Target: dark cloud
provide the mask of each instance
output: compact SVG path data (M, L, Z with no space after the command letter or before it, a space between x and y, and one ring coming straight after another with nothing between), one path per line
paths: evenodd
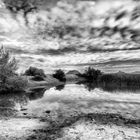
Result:
M91 48L89 47L86 52L96 53L97 52L103 52L101 53L108 52L112 52L121 51L134 50L140 50L139 46L138 49L137 47L135 48L136 47L132 48L119 48L121 49L117 48L105 49L104 48L100 49L96 48Z
M77 52L77 49L75 48L67 48L66 46L66 48L54 50L55 49L51 49L45 50L47 49L41 49L37 50L38 55L39 54L43 54L56 55L61 55L73 52Z

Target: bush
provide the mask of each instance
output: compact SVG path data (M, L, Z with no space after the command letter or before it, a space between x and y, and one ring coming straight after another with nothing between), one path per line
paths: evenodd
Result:
M0 91L5 91L9 92L14 91L24 90L25 87L27 82L21 77L16 74L17 66L17 62L15 58L11 58L9 52L7 51L2 47L1 49L0 47Z
M24 75L31 76L38 76L39 78L39 76L43 78L43 77L47 77L46 76L43 70L41 69L36 68L34 67L30 67L30 68L26 70Z
M31 80L38 81L44 81L44 77L40 76L36 75L38 76L34 76Z
M90 67L86 70L85 71L83 74L80 75L86 79L86 81L91 82L97 82L99 76L102 75L102 74L100 70L96 70L93 68Z
M60 69L58 71L57 69L54 75L53 73L53 77L63 82L67 81L66 80L66 77L64 72Z
M11 77L7 79L5 86L3 90L4 91L9 92L20 91L24 91L24 90L27 85L27 80L19 76L13 76L15 77Z

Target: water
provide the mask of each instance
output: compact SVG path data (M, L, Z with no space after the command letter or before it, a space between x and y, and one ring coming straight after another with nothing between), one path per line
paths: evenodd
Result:
M117 113L122 115L125 117L139 118L140 116L140 100L139 102L140 95L140 91L138 90L135 91L131 90L119 90L118 92L116 88L113 92L113 90L104 90L100 88L96 88L96 86L89 91L89 88L84 88L88 86L73 84L68 84L64 86L53 87L45 91L45 89L38 89L37 91L30 93L24 93L5 95L1 95L1 100L0 98L1 103L0 106L1 108L14 109L17 116L21 116L23 115L28 116L45 117L47 113L45 112L49 111L53 113L57 113L62 112L66 113L76 111L76 112L89 113L99 112L106 113L104 112L111 113Z
M98 87L98 89L96 86L89 89L87 86L74 84L69 84L60 86L56 87L53 87L47 90L43 89L39 89L31 93L18 93L0 95L0 103L1 117L8 116L24 116L22 115L28 116L45 117L47 113L46 112L48 111L52 113L57 112L57 113L62 112L66 113L76 111L76 112L89 113L101 112L104 113L117 113L122 115L125 117L140 118L140 100L139 102L140 95L140 91L138 90L131 90L117 89L115 88L114 92L112 89L107 90L105 87L103 91L103 89Z
M139 42L130 40L129 37L124 40L116 33L110 37L105 36L103 37L94 37L88 32L90 26L103 28L101 27L105 24L102 18L107 16L103 14L108 10L120 9L120 6L130 12L128 17L123 19L121 26L119 21L115 22L113 17L109 15L109 19L107 26L111 27L116 26L122 27L123 26L129 27L133 29L139 29L137 21L130 21L131 12L138 3L116 1L118 2L96 2L99 4L84 2L74 6L61 2L57 4L57 2L53 0L52 2L46 1L48 7L41 6L38 12L29 13L27 16L29 22L27 26L22 10L16 16L6 9L3 2L0 0L0 30L0 44L12 51L12 55L18 60L19 64L18 72L23 73L28 67L33 66L43 69L47 75L47 73L52 73L57 69L61 68L66 72L70 70L77 70L81 72L85 69L85 67L91 66L107 73L117 72L120 70L126 72L135 72L140 73L140 58ZM64 135L63 139L70 139L95 140L103 138L108 140L111 139L140 139L140 130L127 128L126 126L117 120L117 127L115 123L118 114L125 118L140 119L140 92L139 87L113 87L109 85L109 87L104 87L91 84L78 85L74 84L69 84L45 89L38 89L30 93L5 94L5 95L0 94L0 135L2 139L12 140L14 135L20 140L20 137L30 135L30 131L27 135L27 130L34 130L49 126L47 122L52 122L56 125L68 127L63 129ZM56 25L57 18L69 24L69 18L77 27L82 26L88 31L83 31L80 34L81 38L68 34L63 38L46 36L48 35L43 33L47 28L45 24ZM64 120L72 121L75 116L80 118L72 123L74 126L66 126L70 123L63 123ZM139 123L131 121L131 128L133 123L135 123L134 127ZM77 10L81 12L80 17L77 16ZM92 120L86 120L86 118L92 118ZM119 119L124 123L125 119ZM108 124L110 121L113 125ZM108 115L104 115L104 113L108 113ZM112 118L112 114L116 114ZM109 117L111 120L107 121ZM130 121L126 121L127 124ZM93 114L89 116L88 114Z
M140 131L139 126L137 129L138 122L129 121L129 119L140 120L140 100L139 102L140 95L140 90L123 90L119 89L119 92L116 88L113 90L104 90L100 87L95 86L89 89L87 85L67 84L61 86L53 87L46 89L38 89L30 93L17 93L0 95L0 123L1 125L0 130L0 135L5 137L8 133L9 139L13 138L13 134L19 138L25 136L36 135L31 131L36 130L35 132L40 130L46 130L47 126L50 129L54 128L58 128L58 133L61 133L61 137L63 137L58 140L69 139L74 139L74 140L78 137L83 140L87 139L92 140L105 137L106 140L114 138L111 137L116 137L115 140L119 137L123 139L131 137L132 138L140 138ZM42 135L44 134L39 132L38 135ZM46 137L49 138L49 133ZM7 119L5 122L5 117ZM122 117L118 116L121 115ZM48 123L51 122L51 124ZM46 133L46 131L43 132Z

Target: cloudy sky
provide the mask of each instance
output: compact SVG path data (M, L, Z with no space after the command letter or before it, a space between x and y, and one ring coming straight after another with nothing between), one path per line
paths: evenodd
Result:
M48 72L49 72L58 68L62 68L67 70L72 69L77 69L81 70L89 65L94 67L99 68L106 72L113 72L121 70L131 72L140 70L139 65L140 64L139 57L140 59L139 42L138 40L139 34L133 41L132 38L134 32L139 30L139 18L132 20L132 14L135 8L138 4L137 2L133 2L130 0L123 1L119 0L109 0L94 2L84 1L80 1L76 3L68 3L60 1L56 2L55 0L52 2L46 0L47 4L43 7L42 5L37 11L33 11L27 14L28 25L27 24L22 10L15 14L14 14L6 8L6 6L1 0L0 15L0 43L12 51L13 55L15 55L18 60L19 58L19 70L22 71L31 65L36 66L43 68ZM123 13L125 14L118 20L114 19L120 14ZM106 26L110 27L102 33ZM125 37L122 37L121 32L124 31L123 33ZM69 27L69 31L66 30L66 27ZM117 32L113 30L117 28ZM94 30L93 34L91 31Z

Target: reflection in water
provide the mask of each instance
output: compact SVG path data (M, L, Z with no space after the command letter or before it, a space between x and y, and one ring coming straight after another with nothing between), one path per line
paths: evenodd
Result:
M136 93L140 91L140 86L134 85L128 85L130 86L126 85L122 84L123 83L119 84L113 82L111 83L100 83L96 84L98 83L85 82L81 82L76 84L80 84L84 85L85 88L89 90L87 91L91 91L95 89L95 88L99 88L103 90L103 91L112 92L122 91L123 92L135 92Z
M40 88L36 89L32 90L32 91L29 95L29 100L35 100L43 97L44 94L46 90L45 88Z
M19 93L14 93L4 94L0 94L0 117L6 117L15 116L17 111L23 110L23 108L29 104L29 102L43 98L44 94L47 89L43 88L37 88L39 89L35 89L28 93L23 92ZM60 85L55 88L56 90L61 91L63 88L64 90L65 85Z
M17 111L21 111L21 112L26 110L29 114L33 114L39 116L43 115L46 110L54 111L61 110L79 110L96 110L94 111L100 110L104 111L115 110L120 110L120 111L124 110L124 106L125 106L125 110L132 112L137 110L139 105L137 102L138 102L139 94L138 94L134 96L126 93L134 93L140 90L138 87L130 86L128 87L117 85L114 86L110 84L105 84L85 83L80 83L76 84L72 84L62 85L55 87L46 89L42 88L33 90L29 93L5 94L0 94L0 117L8 116L12 116L16 115ZM134 105L130 111L130 107L126 105L130 104ZM114 92L118 94L110 94ZM140 112L139 113L137 112L138 116ZM119 105L119 109L118 108Z
M110 92L104 91L99 88L97 88L97 86L92 85L92 88L96 88L93 90L89 91L82 85L71 84L67 84L64 89L60 91L55 89L57 88L55 87L51 88L48 90L46 90L42 98L38 98L37 100L31 100L25 108L29 109L28 113L33 114L36 116L42 116L46 114L45 112L48 110L52 112L56 112L58 109L58 113L60 113L60 109L63 112L71 111L75 110L79 112L80 111L96 111L111 112L115 111L116 112L124 112L124 110L131 113L132 114L131 112L135 113L139 115L140 114L139 110L137 113L136 109L137 111L139 108L139 100L138 100L140 96L139 94L132 94L134 93L133 91L131 95L129 92L123 92L117 91L113 94ZM86 86L88 85L89 87L88 83ZM130 104L131 108L129 106Z
M117 94L111 94L111 92L107 92L99 89L99 85L89 83L85 83L85 88L84 85L69 84L57 87L53 87L47 90L45 89L36 89L29 93L8 94L0 95L0 118L5 117L13 116L20 117L24 117L29 118L27 125L32 126L33 130L37 130L30 120L34 118L39 119L38 123L45 122L45 128L41 129L39 128L37 134L43 134L47 135L46 139L50 139L49 135L55 133L63 128L65 128L71 126L78 130L83 130L80 132L78 131L74 134L78 135L85 134L91 135L91 130L95 129L91 136L95 136L95 132L98 132L98 134L102 134L98 129L108 132L106 133L111 135L115 132L116 134L124 129L126 133L126 126L130 127L137 127L140 123L140 104L139 97L140 99L140 94L125 94L117 92ZM27 126L22 124L26 123L23 119L22 121L16 122L17 126L21 126L22 127ZM137 132L130 129L129 131L133 133L134 135L138 134L139 129ZM134 119L129 119L128 117L134 117ZM50 126L46 125L48 122ZM70 132L71 130L74 128L70 128ZM89 133L85 133L86 130ZM86 136L85 139L89 139ZM79 126L79 129L76 127ZM37 131L33 131L36 133ZM96 136L99 137L99 135Z
M138 86L131 85L133 86L129 85L130 86L115 85L111 84L107 84L105 85L101 85L99 86L102 90L110 92L114 92L118 91L127 92L138 93L140 91L140 87Z
M43 97L44 93L45 93L46 89L36 89L29 93L22 92L18 93L2 94L0 94L0 117L6 117L15 116L17 112L18 111L22 109L24 107L22 106L27 106L27 104L28 104L30 100L36 100Z
M88 89L88 91L91 91L98 87L96 83L86 82L82 82L84 83L76 83L79 84L83 84L86 89Z
M55 89L60 91L64 89L65 85L64 84L62 85L55 86L57 87Z
M12 93L8 94L0 94L0 117L8 117L16 115L17 109L18 111L20 107L27 104L28 100L28 98L25 93Z

